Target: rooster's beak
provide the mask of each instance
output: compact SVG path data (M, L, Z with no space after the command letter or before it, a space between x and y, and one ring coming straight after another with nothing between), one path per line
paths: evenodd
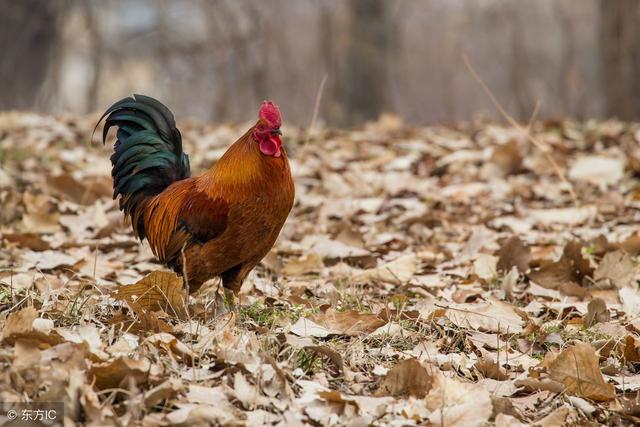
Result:
M282 136L282 132L281 132L280 128L276 128L271 131L272 134L276 134Z

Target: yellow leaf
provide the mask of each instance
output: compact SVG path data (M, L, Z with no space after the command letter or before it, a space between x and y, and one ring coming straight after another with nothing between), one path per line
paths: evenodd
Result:
M114 298L120 300L127 302L136 313L141 309L144 311L155 311L162 310L171 315L183 319L186 317L187 311L185 301L186 292L183 286L183 279L179 276L173 273L161 271L154 271L143 278L134 284L119 287L113 294Z

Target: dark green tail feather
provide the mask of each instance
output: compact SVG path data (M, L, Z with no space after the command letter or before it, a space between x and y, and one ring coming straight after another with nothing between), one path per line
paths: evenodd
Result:
M114 126L118 127L117 138L111 158L114 193L114 200L120 194L120 209L131 217L144 200L161 192L172 183L190 177L190 169L188 157L182 150L182 141L180 132L176 127L175 120L170 110L161 103L153 98L141 95L135 95L116 102L102 115L96 126L106 117L103 133L103 145L106 141L109 129ZM135 227L141 240L146 236L141 215Z

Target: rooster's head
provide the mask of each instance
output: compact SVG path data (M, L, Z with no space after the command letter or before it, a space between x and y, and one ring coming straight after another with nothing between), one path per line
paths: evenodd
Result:
M270 101L264 101L261 106L259 113L259 119L254 128L253 134L253 138L259 145L260 150L262 154L277 157L281 155L281 133L280 129L281 123L281 114L276 104Z

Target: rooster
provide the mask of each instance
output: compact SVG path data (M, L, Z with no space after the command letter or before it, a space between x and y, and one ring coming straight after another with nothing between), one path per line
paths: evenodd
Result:
M119 207L130 220L135 234L142 240L147 239L153 252L160 261L178 273L183 274L191 292L195 292L207 280L220 276L227 296L233 302L246 276L272 248L293 205L294 187L287 155L281 141L281 117L279 109L273 102L264 101L260 108L258 122L238 139L213 166L199 176L191 177L188 156L183 152L181 136L170 109L151 97L135 95L117 102L102 115L98 124L106 117L103 135L103 145L112 126L118 127L111 163L115 199L119 196Z

